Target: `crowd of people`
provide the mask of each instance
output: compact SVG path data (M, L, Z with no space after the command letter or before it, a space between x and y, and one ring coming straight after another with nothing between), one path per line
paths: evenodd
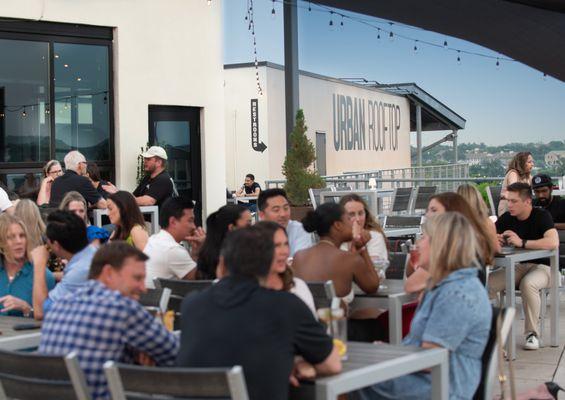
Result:
M110 398L102 367L107 360L158 366L209 367L242 365L251 399L287 399L290 385L320 375L340 373L342 366L338 348L317 318L316 307L307 282L331 280L349 323L349 339L370 342L382 338L381 310L349 310L356 288L374 294L382 281L374 266L387 261L389 252L387 236L363 199L355 194L344 196L339 203L326 203L309 212L302 221L292 220L289 202L284 189L260 189L249 174L240 194L257 197L254 203L225 205L208 216L205 229L195 226L194 201L178 195L166 170L167 153L156 145L144 153L146 176L132 194L102 180L98 168L90 166L79 151L71 151L64 158L65 173L58 161L47 162L36 204L26 198L8 206L0 195L0 314L43 320L39 353L63 356L75 350L94 400ZM557 249L559 242L556 228L565 229L565 200L552 195L553 181L544 174L523 181L522 172L531 172L531 155L520 154L510 164L503 189L504 211L494 223L480 194L474 185L461 185L455 193L441 193L431 197L417 247L419 258L406 269L405 291L419 293L417 308L403 344L426 348L442 347L449 350L449 384L451 398L471 398L480 381L482 355L491 330L491 302L504 287L504 270L489 272L502 245L528 249ZM180 320L180 337L168 330L137 301L156 278L215 281L211 288L183 299ZM516 266L516 286L520 289L525 311L525 349L539 349L540 290L551 285L548 260L536 260ZM354 392L352 399L430 398L431 380L429 372L421 371ZM158 204L160 232L150 235L138 206ZM97 207L107 208L111 228L92 227L87 210ZM38 204L53 208L44 222ZM253 223L253 213L257 211L260 222Z

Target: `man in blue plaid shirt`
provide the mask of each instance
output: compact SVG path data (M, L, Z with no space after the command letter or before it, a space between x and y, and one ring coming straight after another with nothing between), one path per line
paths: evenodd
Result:
M73 351L77 352L79 363L85 374L93 399L109 399L109 393L102 365L109 360L128 363L132 363L139 357L149 356L156 365L172 365L178 352L179 346L178 338L170 332L139 304L137 300L145 290L145 263L147 256L142 252L124 242L113 242L100 248L93 259L89 275L89 280L85 287L55 303L52 309L47 315L43 324L39 352L51 355L66 355Z

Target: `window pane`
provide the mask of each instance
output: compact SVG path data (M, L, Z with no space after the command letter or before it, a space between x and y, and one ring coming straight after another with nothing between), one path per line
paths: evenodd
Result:
M39 191L42 175L40 172L30 172L26 173L21 173L5 174L0 175L1 180L6 183L7 187L14 192L21 198L29 198L35 201Z
M166 151L168 156L167 165L167 170L171 175L179 191L191 188L190 174L190 126L188 121L157 121L155 127L155 134L156 144L163 147Z
M40 42L0 39L0 53L2 61L0 63L0 162L35 162L49 160L50 137L49 110L48 98L49 94L49 65L48 44Z
M55 99L56 159L63 159L65 154L72 149L77 149L83 153L88 160L97 161L110 160L109 115L109 84L108 47L95 45L54 43Z

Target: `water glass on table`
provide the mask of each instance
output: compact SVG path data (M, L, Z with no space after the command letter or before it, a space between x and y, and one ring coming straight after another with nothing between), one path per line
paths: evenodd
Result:
M343 309L338 307L339 308L321 308L316 311L320 321L327 327L327 334L333 338L333 344L337 347L342 360L347 360L347 318L345 317L345 313Z
M371 260L376 270L379 277L379 289L385 289L388 287L383 283L386 279L386 271L390 264L390 262L386 259L377 256L375 257L371 257Z

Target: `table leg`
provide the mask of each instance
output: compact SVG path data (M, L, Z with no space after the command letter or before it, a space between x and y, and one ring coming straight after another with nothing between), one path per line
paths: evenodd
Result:
M151 226L152 234L158 233L159 229L158 218L158 212L156 211L152 211L151 214Z
M102 216L100 212L96 212L96 209L93 213L94 219L94 225L98 227L101 227L102 225Z
M506 274L506 307L515 307L515 261L510 260L505 270ZM511 325L511 326L507 343L507 347L508 357L514 360L516 357L516 342L515 337L516 329L516 322L515 318Z
M432 389L431 398L435 400L436 399L447 400L449 397L449 359L448 354L449 353L445 352L443 359L441 363L431 368L431 381L432 384L431 391Z
M402 305L399 298L392 297L388 299L389 305L389 340L390 344L397 345L401 344L402 340Z
M551 312L550 316L551 332L551 346L555 347L558 346L559 328L559 282L560 278L559 271L559 266L558 251L554 250L552 255L550 259L551 271L551 278L552 280L550 292L551 298Z

